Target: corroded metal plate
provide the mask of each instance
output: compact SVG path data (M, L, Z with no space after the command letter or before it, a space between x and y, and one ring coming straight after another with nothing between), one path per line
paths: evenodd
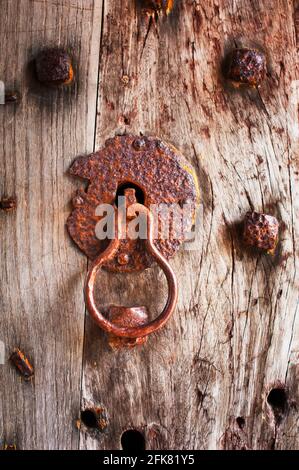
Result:
M101 204L115 204L119 188L123 186L138 188L142 196L142 203L149 208L153 205L165 204L166 205L177 204L182 207L186 204L191 208L189 216L184 215L184 230L190 230L194 222L195 211L198 201L198 187L196 177L192 168L178 150L154 137L137 137L130 134L109 139L101 150L90 155L77 158L69 170L72 175L86 179L90 182L86 192L81 189L73 199L74 209L67 221L67 227L70 235L81 250L91 259L95 259L108 245L109 240L99 240L96 236L95 229L100 217L96 215L96 209ZM145 269L152 264L152 260L147 253L142 240L121 240L118 256L107 264L106 269L119 272L131 272ZM159 213L157 220L159 229L155 245L167 260L174 255L184 240L184 234L172 236L173 228L178 221L171 220L171 235L169 239L163 239L163 232L160 228L163 216ZM117 261L125 259L125 263Z

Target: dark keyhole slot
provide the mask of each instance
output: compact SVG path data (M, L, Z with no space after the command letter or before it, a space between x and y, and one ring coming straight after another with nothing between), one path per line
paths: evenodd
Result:
M279 411L282 413L284 413L287 407L287 395L285 389L281 388L273 388L269 393L267 399L268 404L270 405L273 410Z
M137 202L141 204L144 204L145 198L144 194L141 188L138 186L132 183L131 183L127 182L129 183L124 183L119 186L117 190L116 197L116 205L118 208L118 197L120 196L124 196L125 192L126 189L131 188L135 189L135 193Z
M140 432L136 430L131 429L124 432L121 437L121 441L122 449L125 451L131 452L135 451L136 452L145 450L145 440L144 435Z
M97 418L95 414L92 410L88 409L87 409L81 412L81 418L82 422L88 427L91 428L96 428L97 426Z

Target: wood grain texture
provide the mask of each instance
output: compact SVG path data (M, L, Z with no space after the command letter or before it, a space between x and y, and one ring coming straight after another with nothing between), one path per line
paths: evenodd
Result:
M15 442L20 449L119 449L122 431L132 427L144 433L147 449L298 449L299 364L298 285L299 198L298 181L298 2L289 0L206 0L177 0L173 15L156 23L142 12L139 1L131 0L1 0L0 80L22 91L23 99L18 108L0 106L1 166L0 192L18 195L18 212L0 215L1 283L0 339L6 344L6 356L16 345L29 355L37 371L33 383L24 383L8 362L0 368L0 444ZM107 138L124 131L157 135L177 146L196 169L201 187L198 236L193 250L185 248L170 262L177 274L180 290L178 308L165 330L151 337L140 350L111 352L104 335L84 313L83 282L88 263L71 242L64 229L71 197L79 183L66 174L72 159L102 146ZM126 276L104 273L98 280L98 303L148 306L153 317L161 310L166 296L165 280L157 267L140 274ZM220 71L221 59L234 44L259 46L267 51L270 75L260 91L265 106L254 91L232 92L223 81ZM59 44L71 50L77 73L75 87L63 91L43 90L33 81L31 61L40 48ZM250 208L275 214L281 222L281 240L275 258L245 251L240 243L239 223ZM97 405L105 408L109 422L104 434L82 425L79 432L75 425L81 408ZM280 421L266 400L270 389L286 386L287 402Z
M18 208L15 213L0 215L1 283L0 305L1 311L0 339L6 344L6 364L0 367L0 447L6 442L15 443L19 449L70 449L78 447L78 434L74 423L80 403L80 390L84 321L83 281L86 269L86 260L76 252L65 231L65 223L69 210L69 202L74 190L74 183L67 175L68 168L75 156L93 150L98 71L99 43L101 28L101 1L86 0L60 1L2 0L1 5L0 52L0 77L7 89L18 88L23 96L19 106L0 106L1 175L0 194L17 194ZM73 55L76 74L76 85L68 89L52 90L40 87L34 80L31 63L40 48L63 46ZM32 383L25 383L7 361L10 353L18 345L30 358L35 368L35 377Z
M177 311L164 331L150 338L142 350L115 353L108 350L106 338L87 317L85 338L82 405L101 404L106 408L111 423L105 434L90 432L83 425L79 448L119 449L123 430L133 427L145 434L147 449L219 449L223 448L284 449L298 448L298 321L296 317L298 305L298 85L294 6L292 1L178 1L172 16L155 24L132 0L121 2L107 0L105 4L100 70L96 147L102 146L107 138L118 132L148 133L160 136L177 146L196 168L201 186L202 202L196 251L183 251L171 262L178 276L180 293ZM221 79L220 66L225 52L235 45L258 45L268 53L269 76L261 91L264 107L255 91L233 92ZM99 304L118 303L122 305L148 305L153 313L157 312L165 295L165 286L157 270L151 270L132 279L104 274L99 280ZM281 241L276 256L254 255L245 251L240 243L238 226L246 212L252 208L276 215L281 222ZM288 388L288 403L281 422L275 421L273 411L266 401L269 390L282 384Z

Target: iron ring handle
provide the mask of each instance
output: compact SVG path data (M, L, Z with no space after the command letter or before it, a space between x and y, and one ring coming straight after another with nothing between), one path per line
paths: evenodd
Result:
M142 326L126 328L117 326L108 320L98 309L95 303L94 294L95 282L97 274L102 265L114 257L120 244L119 227L116 228L116 237L111 242L108 247L93 263L88 273L85 288L85 296L87 309L92 317L99 326L105 331L119 337L132 338L138 338L146 336L159 330L166 324L173 312L176 306L178 294L177 281L173 270L167 261L156 248L153 242L153 226L154 222L152 213L143 205L136 203L128 207L127 211L129 216L133 217L137 212L146 214L147 218L147 238L145 242L148 251L153 257L157 263L162 269L166 277L168 285L168 297L167 302L161 314L154 320Z

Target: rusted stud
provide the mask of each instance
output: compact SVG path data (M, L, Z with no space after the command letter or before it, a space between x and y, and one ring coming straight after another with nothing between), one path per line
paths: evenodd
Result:
M174 0L143 0L142 4L143 4L144 8L150 13L160 13L164 14L168 16L171 12L173 10L174 4Z
M3 197L0 201L0 209L6 212L9 212L15 210L17 206L17 201L15 197Z
M279 223L277 219L273 216L260 213L254 212L248 212L245 217L243 239L245 244L249 246L253 246L260 249L264 250L270 254L274 254L278 242L279 228Z
M75 425L78 431L79 430L81 429L81 420L79 419L77 419L75 423Z
M119 264L119 265L124 266L128 264L130 259L129 255L126 253L120 253L117 259Z
M123 75L121 79L122 84L125 86L129 85L130 81L130 77L127 75Z
M55 48L42 51L37 57L35 62L36 68L37 79L42 83L48 85L54 86L63 85L70 85L73 81L74 77L74 73L71 59L69 55L65 50Z
M74 208L75 208L79 207L83 205L85 200L84 201L84 196L82 191L78 190L74 197L72 199L72 204Z
M266 57L264 53L256 49L242 48L236 48L229 54L225 74L227 79L237 88L241 86L248 86L254 88L259 88L266 77L267 69Z
M144 149L146 147L146 143L145 139L141 138L136 138L138 139L135 139L133 143L133 147L136 151L140 151Z
M163 3L165 4L164 6L164 10L166 15L169 15L173 9L174 5L174 1L176 0L167 0Z
M10 357L10 359L13 364L22 376L23 377L25 381L29 381L33 378L34 374L34 370L32 365L30 363L26 356L19 350L21 349L16 348L13 352Z
M8 451L12 451L17 450L16 444L4 444L3 450Z

